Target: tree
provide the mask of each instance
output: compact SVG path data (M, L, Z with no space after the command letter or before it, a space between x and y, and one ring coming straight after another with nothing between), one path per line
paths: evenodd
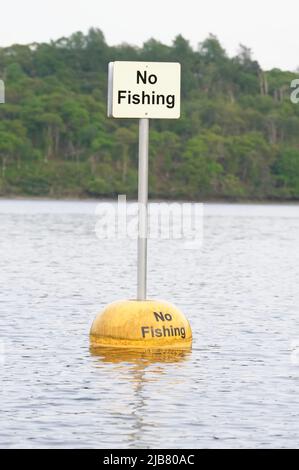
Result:
M287 148L281 150L276 161L273 166L273 169L276 176L276 182L279 187L283 187L288 195L294 197L299 197L299 150L296 148Z
M194 197L204 194L211 194L217 187L219 178L223 171L222 165L218 162L219 156L217 145L211 143L207 135L205 136L197 136L189 140L187 143L186 149L183 155L182 175L183 175L185 183L191 191L191 195ZM219 140L215 135L216 141Z
M128 171L129 159L129 154L130 146L136 142L136 134L127 128L121 127L116 130L115 135L116 140L120 152L120 156L122 163L122 169L121 171L122 177L123 184L126 180Z
M1 193L68 195L112 196L121 191L135 197L137 188L137 125L135 121L106 119L107 84L107 65L110 60L177 61L181 63L182 77L182 95L181 118L177 120L151 120L150 137L150 192L160 197L202 198L206 197L263 198L268 197L299 198L297 165L299 144L299 107L290 101L290 84L299 74L276 69L263 71L247 46L241 45L236 57L229 57L216 36L210 35L194 50L189 41L181 35L175 37L172 44L168 45L151 38L140 47L124 43L117 46L108 46L101 29L91 28L87 34L80 32L46 43L0 48L0 76L6 84L6 103L0 105L0 167Z
M3 131L5 130L0 130L0 153L2 165L2 169L1 172L3 180L5 177L7 165L10 160L16 157L19 152L22 152L22 145L23 143L21 139L13 134L14 133Z

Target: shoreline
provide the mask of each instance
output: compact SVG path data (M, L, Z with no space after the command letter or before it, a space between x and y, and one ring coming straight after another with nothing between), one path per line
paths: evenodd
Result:
M292 205L294 206L299 205L299 200L297 199L263 199L232 199L228 198L224 199L219 198L192 199L156 198L149 198L149 203L157 203L161 202L174 203L192 203L215 204L248 205L252 204L257 205ZM80 197L73 196L65 197L30 196L13 195L9 196L0 196L0 202L9 201L33 201L56 202L102 202L117 202L117 196L113 197L103 196L99 198L85 197L80 196ZM128 197L126 202L137 202L137 198Z

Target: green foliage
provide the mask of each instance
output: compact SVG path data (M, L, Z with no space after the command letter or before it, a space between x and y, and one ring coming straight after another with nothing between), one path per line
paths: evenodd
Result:
M276 175L278 186L281 190L281 194L289 195L295 198L299 198L299 149L290 148L286 148L281 151L279 157L275 163L273 170Z
M6 82L6 104L0 104L0 195L14 194L52 196L106 197L122 193L135 197L137 192L137 176L138 128L136 120L115 120L106 118L107 66L110 60L179 61L182 66L182 115L180 120L153 120L150 127L150 194L155 197L190 198L299 198L299 106L290 102L290 82L298 75L276 69L264 73L252 57L250 49L242 44L236 57L229 58L216 36L211 35L194 50L186 39L179 34L170 47L154 39L147 40L141 48L125 44L109 47L100 29L93 28L85 35L80 31L47 44L16 45L0 49L0 78Z

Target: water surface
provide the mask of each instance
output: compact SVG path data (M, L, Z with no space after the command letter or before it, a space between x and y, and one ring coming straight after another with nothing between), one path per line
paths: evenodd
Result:
M299 288L299 207L295 205L250 205L206 204L204 211L204 241L201 249L187 250L181 240L152 240L149 245L148 297L170 300L184 311L193 327L194 343L191 353L143 353L107 351L95 355L89 350L88 333L94 315L112 300L135 297L136 271L136 242L132 240L98 240L94 231L96 220L94 213L96 202L22 201L0 200L0 346L1 410L0 447L156 448L275 447L298 447L299 437Z

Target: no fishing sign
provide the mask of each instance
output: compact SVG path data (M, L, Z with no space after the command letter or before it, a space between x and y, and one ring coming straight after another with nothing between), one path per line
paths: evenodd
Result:
M180 117L180 97L181 67L179 63L156 62L140 62L116 61L109 63L108 86L108 117L121 118L147 118L170 119L176 119Z

